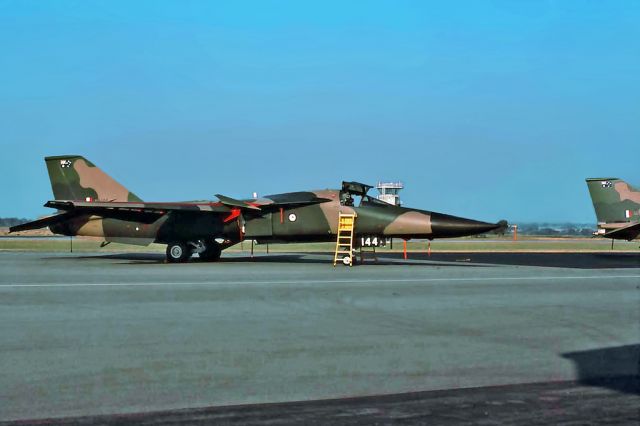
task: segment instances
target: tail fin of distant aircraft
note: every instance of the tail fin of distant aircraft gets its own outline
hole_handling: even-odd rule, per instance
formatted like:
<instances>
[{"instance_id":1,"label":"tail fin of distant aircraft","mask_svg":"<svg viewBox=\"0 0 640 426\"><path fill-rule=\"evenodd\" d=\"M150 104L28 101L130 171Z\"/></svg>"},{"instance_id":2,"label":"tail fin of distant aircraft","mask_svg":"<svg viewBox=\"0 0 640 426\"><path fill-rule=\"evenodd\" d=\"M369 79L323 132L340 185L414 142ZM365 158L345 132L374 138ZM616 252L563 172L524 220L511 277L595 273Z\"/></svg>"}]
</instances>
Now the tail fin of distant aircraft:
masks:
<instances>
[{"instance_id":1,"label":"tail fin of distant aircraft","mask_svg":"<svg viewBox=\"0 0 640 426\"><path fill-rule=\"evenodd\" d=\"M590 178L586 180L597 217L598 222L602 223L623 222L638 222L640 219L640 191L619 178Z\"/></svg>"},{"instance_id":2,"label":"tail fin of distant aircraft","mask_svg":"<svg viewBox=\"0 0 640 426\"><path fill-rule=\"evenodd\" d=\"M61 156L45 157L45 159L55 200L110 201L143 201L84 157L75 155Z\"/></svg>"}]
</instances>

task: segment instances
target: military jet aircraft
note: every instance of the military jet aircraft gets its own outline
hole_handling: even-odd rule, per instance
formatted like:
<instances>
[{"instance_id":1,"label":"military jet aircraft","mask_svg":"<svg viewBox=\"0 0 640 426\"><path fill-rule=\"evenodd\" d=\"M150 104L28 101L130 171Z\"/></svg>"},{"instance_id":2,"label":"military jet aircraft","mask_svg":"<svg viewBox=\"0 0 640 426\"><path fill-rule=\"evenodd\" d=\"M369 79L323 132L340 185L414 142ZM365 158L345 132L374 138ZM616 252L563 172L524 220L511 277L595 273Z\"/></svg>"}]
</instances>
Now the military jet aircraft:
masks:
<instances>
[{"instance_id":1,"label":"military jet aircraft","mask_svg":"<svg viewBox=\"0 0 640 426\"><path fill-rule=\"evenodd\" d=\"M356 244L360 241L376 245L390 237L405 239L418 238L428 239L467 236L482 233L506 226L506 222L489 223L433 212L390 205L367 194L371 186L355 182L343 182L342 188L287 193L243 200L216 194L218 201L158 202L145 202L82 156L69 155L45 158L55 199L44 205L58 210L57 214L11 228L10 232L47 227L56 234L101 237L106 241L143 245L154 243L167 244L166 257L169 262L186 262L195 252L206 262L220 259L221 251L245 239L255 240L260 243L277 242L317 242L336 241L340 213L357 213L354 232Z\"/></svg>"},{"instance_id":2,"label":"military jet aircraft","mask_svg":"<svg viewBox=\"0 0 640 426\"><path fill-rule=\"evenodd\" d=\"M598 228L594 235L612 239L612 244L614 239L622 239L630 241L636 239L640 236L640 191L619 178L588 178L586 180L597 218Z\"/></svg>"}]
</instances>

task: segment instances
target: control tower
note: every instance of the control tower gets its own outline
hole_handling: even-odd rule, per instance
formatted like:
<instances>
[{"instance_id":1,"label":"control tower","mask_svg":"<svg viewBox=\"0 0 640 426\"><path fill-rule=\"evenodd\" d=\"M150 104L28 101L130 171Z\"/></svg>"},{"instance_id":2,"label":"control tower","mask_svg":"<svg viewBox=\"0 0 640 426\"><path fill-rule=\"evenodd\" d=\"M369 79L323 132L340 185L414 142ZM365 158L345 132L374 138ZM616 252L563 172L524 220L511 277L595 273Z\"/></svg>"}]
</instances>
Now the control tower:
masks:
<instances>
[{"instance_id":1,"label":"control tower","mask_svg":"<svg viewBox=\"0 0 640 426\"><path fill-rule=\"evenodd\" d=\"M400 206L401 204L399 195L399 191L404 187L403 183L398 181L394 182L381 182L379 181L376 186L379 192L378 199L385 202L393 205Z\"/></svg>"}]
</instances>

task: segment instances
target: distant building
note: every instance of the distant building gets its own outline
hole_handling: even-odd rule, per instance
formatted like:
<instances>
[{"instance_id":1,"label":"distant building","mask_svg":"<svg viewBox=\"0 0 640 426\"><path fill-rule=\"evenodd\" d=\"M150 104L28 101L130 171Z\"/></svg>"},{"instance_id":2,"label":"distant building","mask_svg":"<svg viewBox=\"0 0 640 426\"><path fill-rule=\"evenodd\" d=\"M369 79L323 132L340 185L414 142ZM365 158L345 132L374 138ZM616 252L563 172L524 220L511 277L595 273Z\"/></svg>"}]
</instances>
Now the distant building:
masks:
<instances>
[{"instance_id":1,"label":"distant building","mask_svg":"<svg viewBox=\"0 0 640 426\"><path fill-rule=\"evenodd\" d=\"M396 181L398 182L378 182L376 187L379 192L378 199L385 202L394 205L399 206L401 205L401 201L399 196L399 192L404 186L402 182Z\"/></svg>"}]
</instances>

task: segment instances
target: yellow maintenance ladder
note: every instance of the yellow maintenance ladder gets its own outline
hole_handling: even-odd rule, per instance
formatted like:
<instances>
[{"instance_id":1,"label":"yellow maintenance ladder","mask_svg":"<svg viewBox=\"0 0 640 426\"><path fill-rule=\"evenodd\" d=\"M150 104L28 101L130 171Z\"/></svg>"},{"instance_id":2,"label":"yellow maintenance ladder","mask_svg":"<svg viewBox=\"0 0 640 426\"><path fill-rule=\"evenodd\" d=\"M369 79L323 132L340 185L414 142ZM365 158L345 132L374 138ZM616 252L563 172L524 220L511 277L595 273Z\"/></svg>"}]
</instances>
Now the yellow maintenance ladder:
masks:
<instances>
[{"instance_id":1,"label":"yellow maintenance ladder","mask_svg":"<svg viewBox=\"0 0 640 426\"><path fill-rule=\"evenodd\" d=\"M356 213L344 213L340 212L339 217L337 235L336 246L333 265L335 267L340 258L345 265L352 266L353 264L353 242Z\"/></svg>"}]
</instances>

